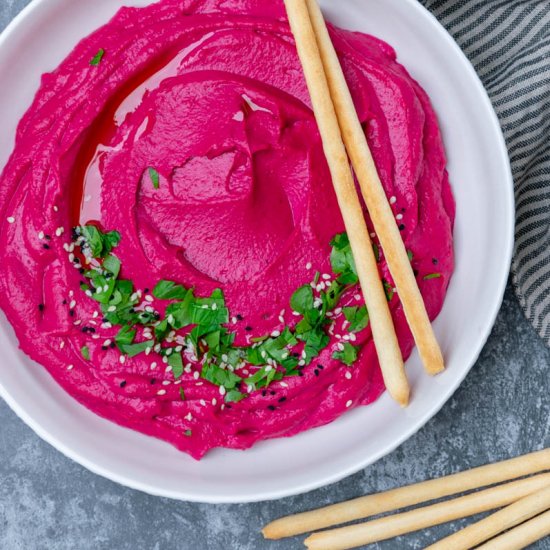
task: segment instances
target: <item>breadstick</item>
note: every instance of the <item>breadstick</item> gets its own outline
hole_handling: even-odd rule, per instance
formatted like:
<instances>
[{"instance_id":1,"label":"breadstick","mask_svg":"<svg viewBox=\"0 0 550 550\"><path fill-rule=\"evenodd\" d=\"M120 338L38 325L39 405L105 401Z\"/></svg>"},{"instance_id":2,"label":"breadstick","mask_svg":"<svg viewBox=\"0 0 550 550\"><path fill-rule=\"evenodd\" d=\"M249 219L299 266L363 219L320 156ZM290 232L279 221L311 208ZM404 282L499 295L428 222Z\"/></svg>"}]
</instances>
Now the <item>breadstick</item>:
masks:
<instances>
[{"instance_id":1,"label":"breadstick","mask_svg":"<svg viewBox=\"0 0 550 550\"><path fill-rule=\"evenodd\" d=\"M327 81L305 0L285 0L290 26L295 38L298 53L302 64L314 111L337 198L349 239L356 265L359 280L370 317L373 338L386 387L391 396L402 406L407 406L409 399L409 385L405 374L403 361L391 315L379 273L370 238L358 196L333 104L331 99Z\"/></svg>"},{"instance_id":2,"label":"breadstick","mask_svg":"<svg viewBox=\"0 0 550 550\"><path fill-rule=\"evenodd\" d=\"M265 538L276 539L297 535L391 511L498 483L515 479L550 469L550 448L497 463L481 466L473 469L437 479L430 480L376 494L366 496L333 505L316 510L282 518L271 523L262 530Z\"/></svg>"},{"instance_id":3,"label":"breadstick","mask_svg":"<svg viewBox=\"0 0 550 550\"><path fill-rule=\"evenodd\" d=\"M468 550L506 530L522 523L550 509L550 486L529 495L480 521L465 528L450 536L445 538L430 546L425 550L446 550L451 548L455 550Z\"/></svg>"},{"instance_id":4,"label":"breadstick","mask_svg":"<svg viewBox=\"0 0 550 550\"><path fill-rule=\"evenodd\" d=\"M474 493L453 500L441 502L433 505L351 526L315 533L305 540L305 544L311 550L342 550L396 537L403 534L412 532L501 507L517 501L522 498L532 494L544 487L550 488L550 474L541 474L534 477L512 482ZM453 543L440 548L457 548Z\"/></svg>"},{"instance_id":5,"label":"breadstick","mask_svg":"<svg viewBox=\"0 0 550 550\"><path fill-rule=\"evenodd\" d=\"M306 0L312 24L314 29L345 145L351 161L376 232L379 238L410 328L426 371L432 375L440 373L444 368L444 360L429 319L422 296L420 292L395 218L380 179L340 63L326 26L324 18L316 0Z\"/></svg>"},{"instance_id":6,"label":"breadstick","mask_svg":"<svg viewBox=\"0 0 550 550\"><path fill-rule=\"evenodd\" d=\"M550 535L550 510L500 536L483 545L478 547L478 550L520 550L549 535Z\"/></svg>"}]
</instances>

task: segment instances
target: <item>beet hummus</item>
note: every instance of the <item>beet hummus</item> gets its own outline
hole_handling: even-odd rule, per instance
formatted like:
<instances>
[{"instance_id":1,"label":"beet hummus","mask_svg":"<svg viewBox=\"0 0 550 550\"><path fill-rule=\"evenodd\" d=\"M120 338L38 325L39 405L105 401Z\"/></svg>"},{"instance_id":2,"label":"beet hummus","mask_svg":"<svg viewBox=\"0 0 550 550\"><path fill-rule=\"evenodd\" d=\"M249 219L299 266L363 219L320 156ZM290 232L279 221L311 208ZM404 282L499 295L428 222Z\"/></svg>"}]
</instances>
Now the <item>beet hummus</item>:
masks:
<instances>
[{"instance_id":1,"label":"beet hummus","mask_svg":"<svg viewBox=\"0 0 550 550\"><path fill-rule=\"evenodd\" d=\"M287 436L333 421L348 409L374 402L384 390L366 312L295 45L280 0L163 0L144 8L124 8L106 25L81 42L55 71L44 76L35 100L19 125L14 151L0 179L0 305L14 328L23 351L46 368L70 395L97 414L119 424L167 441L198 459L215 447L244 449L263 439ZM407 248L430 318L439 314L453 269L452 232L455 210L446 170L446 157L436 117L426 94L397 61L393 48L374 37L330 27L331 32L386 191ZM409 356L414 344L375 233L371 235L404 358Z\"/></svg>"}]
</instances>

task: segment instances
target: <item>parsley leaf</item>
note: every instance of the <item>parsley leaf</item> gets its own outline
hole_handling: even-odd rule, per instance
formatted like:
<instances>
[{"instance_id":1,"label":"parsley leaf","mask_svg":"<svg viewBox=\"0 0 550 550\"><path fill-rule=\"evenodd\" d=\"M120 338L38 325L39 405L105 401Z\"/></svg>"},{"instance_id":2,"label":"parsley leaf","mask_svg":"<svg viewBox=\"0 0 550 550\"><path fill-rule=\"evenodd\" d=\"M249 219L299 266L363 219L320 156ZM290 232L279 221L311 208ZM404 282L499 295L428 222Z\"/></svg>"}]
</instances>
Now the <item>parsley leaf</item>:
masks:
<instances>
[{"instance_id":1,"label":"parsley leaf","mask_svg":"<svg viewBox=\"0 0 550 550\"><path fill-rule=\"evenodd\" d=\"M344 284L354 284L358 282L357 272L351 248L347 234L345 232L335 236L330 245L333 247L331 254L331 263L334 273L341 275L338 280Z\"/></svg>"},{"instance_id":2,"label":"parsley leaf","mask_svg":"<svg viewBox=\"0 0 550 550\"><path fill-rule=\"evenodd\" d=\"M88 346L83 346L81 349L81 354L84 359L88 361L90 360L90 355Z\"/></svg>"},{"instance_id":3,"label":"parsley leaf","mask_svg":"<svg viewBox=\"0 0 550 550\"><path fill-rule=\"evenodd\" d=\"M343 310L345 317L350 323L349 330L351 332L360 332L368 326L369 321L369 317L366 305L359 308L355 306L352 307L344 307Z\"/></svg>"},{"instance_id":4,"label":"parsley leaf","mask_svg":"<svg viewBox=\"0 0 550 550\"><path fill-rule=\"evenodd\" d=\"M90 62L90 66L98 66L101 62L105 54L105 50L102 48L100 48L96 55L92 58Z\"/></svg>"},{"instance_id":5,"label":"parsley leaf","mask_svg":"<svg viewBox=\"0 0 550 550\"><path fill-rule=\"evenodd\" d=\"M160 177L158 171L154 168L149 166L148 170L151 180L155 189L159 189L160 185Z\"/></svg>"},{"instance_id":6,"label":"parsley leaf","mask_svg":"<svg viewBox=\"0 0 550 550\"><path fill-rule=\"evenodd\" d=\"M183 365L182 356L180 352L173 352L168 358L168 363L172 368L173 376L177 379L181 378L183 374L184 369Z\"/></svg>"},{"instance_id":7,"label":"parsley leaf","mask_svg":"<svg viewBox=\"0 0 550 550\"><path fill-rule=\"evenodd\" d=\"M344 348L342 351L338 351L333 354L333 358L339 360L350 367L357 359L358 355L359 347L354 346L348 342L343 343Z\"/></svg>"},{"instance_id":8,"label":"parsley leaf","mask_svg":"<svg viewBox=\"0 0 550 550\"><path fill-rule=\"evenodd\" d=\"M425 280L429 280L443 277L441 273L433 273L428 275L427 275L422 278Z\"/></svg>"},{"instance_id":9,"label":"parsley leaf","mask_svg":"<svg viewBox=\"0 0 550 550\"><path fill-rule=\"evenodd\" d=\"M309 284L307 284L299 288L291 297L290 302L291 308L295 311L299 313L304 314L313 308L314 299L313 294L313 290Z\"/></svg>"},{"instance_id":10,"label":"parsley leaf","mask_svg":"<svg viewBox=\"0 0 550 550\"><path fill-rule=\"evenodd\" d=\"M153 296L158 299L165 300L181 300L185 298L187 294L187 289L182 286L175 283L171 281L166 280L162 280L153 288Z\"/></svg>"}]
</instances>

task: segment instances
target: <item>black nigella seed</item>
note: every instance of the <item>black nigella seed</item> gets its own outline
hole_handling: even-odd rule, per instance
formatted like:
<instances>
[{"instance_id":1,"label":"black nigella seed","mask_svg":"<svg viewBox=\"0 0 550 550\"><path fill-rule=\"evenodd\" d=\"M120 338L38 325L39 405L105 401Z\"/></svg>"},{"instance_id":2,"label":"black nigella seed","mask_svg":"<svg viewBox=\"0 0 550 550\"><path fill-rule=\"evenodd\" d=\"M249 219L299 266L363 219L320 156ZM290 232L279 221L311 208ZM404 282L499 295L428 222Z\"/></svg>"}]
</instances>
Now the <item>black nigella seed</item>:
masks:
<instances>
[{"instance_id":1,"label":"black nigella seed","mask_svg":"<svg viewBox=\"0 0 550 550\"><path fill-rule=\"evenodd\" d=\"M318 369L323 370L324 368L324 366L320 364L317 365Z\"/></svg>"},{"instance_id":2,"label":"black nigella seed","mask_svg":"<svg viewBox=\"0 0 550 550\"><path fill-rule=\"evenodd\" d=\"M276 393L273 389L271 392L270 390L270 395L272 396L276 395Z\"/></svg>"},{"instance_id":3,"label":"black nigella seed","mask_svg":"<svg viewBox=\"0 0 550 550\"><path fill-rule=\"evenodd\" d=\"M226 407L228 409L232 409L232 406L229 404L227 404Z\"/></svg>"},{"instance_id":4,"label":"black nigella seed","mask_svg":"<svg viewBox=\"0 0 550 550\"><path fill-rule=\"evenodd\" d=\"M433 258L432 261L433 265L437 265L438 264L438 260L437 258Z\"/></svg>"},{"instance_id":5,"label":"black nigella seed","mask_svg":"<svg viewBox=\"0 0 550 550\"><path fill-rule=\"evenodd\" d=\"M243 320L243 316L241 314L237 314L236 317L238 321L242 321Z\"/></svg>"},{"instance_id":6,"label":"black nigella seed","mask_svg":"<svg viewBox=\"0 0 550 550\"><path fill-rule=\"evenodd\" d=\"M293 351L292 356L297 358L298 356L299 358L300 354L296 352L294 352Z\"/></svg>"},{"instance_id":7,"label":"black nigella seed","mask_svg":"<svg viewBox=\"0 0 550 550\"><path fill-rule=\"evenodd\" d=\"M45 235L45 239L49 241L53 238L49 235Z\"/></svg>"},{"instance_id":8,"label":"black nigella seed","mask_svg":"<svg viewBox=\"0 0 550 550\"><path fill-rule=\"evenodd\" d=\"M127 385L127 382L126 381L122 381L120 384L120 387L123 388Z\"/></svg>"},{"instance_id":9,"label":"black nigella seed","mask_svg":"<svg viewBox=\"0 0 550 550\"><path fill-rule=\"evenodd\" d=\"M80 274L84 274L85 273L85 269L84 268L80 268L79 271Z\"/></svg>"},{"instance_id":10,"label":"black nigella seed","mask_svg":"<svg viewBox=\"0 0 550 550\"><path fill-rule=\"evenodd\" d=\"M316 369L314 371L315 376L319 376L319 371L320 370Z\"/></svg>"},{"instance_id":11,"label":"black nigella seed","mask_svg":"<svg viewBox=\"0 0 550 550\"><path fill-rule=\"evenodd\" d=\"M265 390L262 391L262 395L264 398L267 394L267 391Z\"/></svg>"},{"instance_id":12,"label":"black nigella seed","mask_svg":"<svg viewBox=\"0 0 550 550\"><path fill-rule=\"evenodd\" d=\"M153 377L150 381L150 384L153 385L156 383L156 379L154 378Z\"/></svg>"},{"instance_id":13,"label":"black nigella seed","mask_svg":"<svg viewBox=\"0 0 550 550\"><path fill-rule=\"evenodd\" d=\"M38 307L39 311L42 312L44 311L45 307L45 305L43 304L39 304Z\"/></svg>"},{"instance_id":14,"label":"black nigella seed","mask_svg":"<svg viewBox=\"0 0 550 550\"><path fill-rule=\"evenodd\" d=\"M247 331L251 331L254 329L250 326L246 326L245 329Z\"/></svg>"},{"instance_id":15,"label":"black nigella seed","mask_svg":"<svg viewBox=\"0 0 550 550\"><path fill-rule=\"evenodd\" d=\"M416 278L419 274L419 271L417 269L413 269L413 273Z\"/></svg>"},{"instance_id":16,"label":"black nigella seed","mask_svg":"<svg viewBox=\"0 0 550 550\"><path fill-rule=\"evenodd\" d=\"M65 305L67 305L67 300L65 300L67 299L63 300L62 304Z\"/></svg>"},{"instance_id":17,"label":"black nigella seed","mask_svg":"<svg viewBox=\"0 0 550 550\"><path fill-rule=\"evenodd\" d=\"M150 291L150 289L149 288L145 288L144 291L144 293L148 294Z\"/></svg>"},{"instance_id":18,"label":"black nigella seed","mask_svg":"<svg viewBox=\"0 0 550 550\"><path fill-rule=\"evenodd\" d=\"M400 224L399 226L399 230L402 231L406 230L405 229L405 225L404 224Z\"/></svg>"},{"instance_id":19,"label":"black nigella seed","mask_svg":"<svg viewBox=\"0 0 550 550\"><path fill-rule=\"evenodd\" d=\"M116 347L116 343L115 342L111 342L110 344L110 348L114 349Z\"/></svg>"},{"instance_id":20,"label":"black nigella seed","mask_svg":"<svg viewBox=\"0 0 550 550\"><path fill-rule=\"evenodd\" d=\"M286 397L282 397L278 400L280 402L278 403L282 403L285 402L287 398Z\"/></svg>"},{"instance_id":21,"label":"black nigella seed","mask_svg":"<svg viewBox=\"0 0 550 550\"><path fill-rule=\"evenodd\" d=\"M272 405L268 406L268 409L271 411L275 411L276 409L276 407Z\"/></svg>"},{"instance_id":22,"label":"black nigella seed","mask_svg":"<svg viewBox=\"0 0 550 550\"><path fill-rule=\"evenodd\" d=\"M73 317L74 317L75 313L74 309L71 309L69 312L70 316Z\"/></svg>"},{"instance_id":23,"label":"black nigella seed","mask_svg":"<svg viewBox=\"0 0 550 550\"><path fill-rule=\"evenodd\" d=\"M298 375L301 377L305 376L303 375L305 374L301 371L299 371Z\"/></svg>"},{"instance_id":24,"label":"black nigella seed","mask_svg":"<svg viewBox=\"0 0 550 550\"><path fill-rule=\"evenodd\" d=\"M43 244L43 248L47 250L51 249L49 248L51 247L47 244Z\"/></svg>"},{"instance_id":25,"label":"black nigella seed","mask_svg":"<svg viewBox=\"0 0 550 550\"><path fill-rule=\"evenodd\" d=\"M108 347L104 346L101 347L102 351L107 351L108 349Z\"/></svg>"}]
</instances>

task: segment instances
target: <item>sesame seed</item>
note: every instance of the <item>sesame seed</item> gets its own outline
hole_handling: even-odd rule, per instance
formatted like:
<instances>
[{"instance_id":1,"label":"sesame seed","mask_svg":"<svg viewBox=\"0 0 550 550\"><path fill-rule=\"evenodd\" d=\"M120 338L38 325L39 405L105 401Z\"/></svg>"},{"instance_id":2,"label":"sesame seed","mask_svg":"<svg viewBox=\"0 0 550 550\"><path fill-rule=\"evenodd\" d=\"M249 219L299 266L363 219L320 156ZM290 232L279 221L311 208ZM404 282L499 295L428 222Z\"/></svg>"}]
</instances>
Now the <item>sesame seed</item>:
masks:
<instances>
[{"instance_id":1,"label":"sesame seed","mask_svg":"<svg viewBox=\"0 0 550 550\"><path fill-rule=\"evenodd\" d=\"M15 218L13 217L8 217L7 220L8 223L13 224L15 222Z\"/></svg>"},{"instance_id":2,"label":"sesame seed","mask_svg":"<svg viewBox=\"0 0 550 550\"><path fill-rule=\"evenodd\" d=\"M116 306L112 305L114 306L110 306L107 311L111 313L116 311Z\"/></svg>"},{"instance_id":3,"label":"sesame seed","mask_svg":"<svg viewBox=\"0 0 550 550\"><path fill-rule=\"evenodd\" d=\"M350 339L350 335L346 335L348 334L344 335L342 339L346 341L349 341Z\"/></svg>"},{"instance_id":4,"label":"sesame seed","mask_svg":"<svg viewBox=\"0 0 550 550\"><path fill-rule=\"evenodd\" d=\"M145 309L145 311L149 313L153 313L154 312L154 308L150 306L146 306Z\"/></svg>"},{"instance_id":5,"label":"sesame seed","mask_svg":"<svg viewBox=\"0 0 550 550\"><path fill-rule=\"evenodd\" d=\"M357 338L355 334L353 333L352 332L349 336L349 340L353 342L355 342Z\"/></svg>"},{"instance_id":6,"label":"sesame seed","mask_svg":"<svg viewBox=\"0 0 550 550\"><path fill-rule=\"evenodd\" d=\"M286 388L288 388L288 384L285 382L281 381L280 383L281 387Z\"/></svg>"},{"instance_id":7,"label":"sesame seed","mask_svg":"<svg viewBox=\"0 0 550 550\"><path fill-rule=\"evenodd\" d=\"M224 396L226 393L226 388L224 386L220 386L219 391L220 395Z\"/></svg>"},{"instance_id":8,"label":"sesame seed","mask_svg":"<svg viewBox=\"0 0 550 550\"><path fill-rule=\"evenodd\" d=\"M331 275L326 273L322 275L322 278L326 280L330 280L331 279Z\"/></svg>"},{"instance_id":9,"label":"sesame seed","mask_svg":"<svg viewBox=\"0 0 550 550\"><path fill-rule=\"evenodd\" d=\"M74 368L74 365L72 364L68 366L67 369L68 370L70 371L71 370Z\"/></svg>"},{"instance_id":10,"label":"sesame seed","mask_svg":"<svg viewBox=\"0 0 550 550\"><path fill-rule=\"evenodd\" d=\"M55 232L56 236L59 237L64 233L64 228L62 227L58 227Z\"/></svg>"},{"instance_id":11,"label":"sesame seed","mask_svg":"<svg viewBox=\"0 0 550 550\"><path fill-rule=\"evenodd\" d=\"M283 316L282 315L278 317L279 322L284 324L285 321Z\"/></svg>"},{"instance_id":12,"label":"sesame seed","mask_svg":"<svg viewBox=\"0 0 550 550\"><path fill-rule=\"evenodd\" d=\"M274 368L270 365L267 365L265 368L265 372L268 373L266 372L271 372L273 369Z\"/></svg>"},{"instance_id":13,"label":"sesame seed","mask_svg":"<svg viewBox=\"0 0 550 550\"><path fill-rule=\"evenodd\" d=\"M248 385L247 386L247 391L248 393L252 393L254 390L254 386L250 384Z\"/></svg>"},{"instance_id":14,"label":"sesame seed","mask_svg":"<svg viewBox=\"0 0 550 550\"><path fill-rule=\"evenodd\" d=\"M298 313L300 312L294 311L292 313L293 316L299 316L302 314Z\"/></svg>"},{"instance_id":15,"label":"sesame seed","mask_svg":"<svg viewBox=\"0 0 550 550\"><path fill-rule=\"evenodd\" d=\"M172 371L172 366L167 366L165 370L166 373L168 373Z\"/></svg>"},{"instance_id":16,"label":"sesame seed","mask_svg":"<svg viewBox=\"0 0 550 550\"><path fill-rule=\"evenodd\" d=\"M218 399L214 398L212 400L212 405L215 406L217 405L217 400Z\"/></svg>"},{"instance_id":17,"label":"sesame seed","mask_svg":"<svg viewBox=\"0 0 550 550\"><path fill-rule=\"evenodd\" d=\"M193 378L196 380L198 380L200 375L198 371L195 371L193 374Z\"/></svg>"},{"instance_id":18,"label":"sesame seed","mask_svg":"<svg viewBox=\"0 0 550 550\"><path fill-rule=\"evenodd\" d=\"M164 380L162 383L162 385L167 386L171 384L171 381L169 380Z\"/></svg>"},{"instance_id":19,"label":"sesame seed","mask_svg":"<svg viewBox=\"0 0 550 550\"><path fill-rule=\"evenodd\" d=\"M395 204L397 202L397 198L395 196L391 196L389 200L390 204Z\"/></svg>"},{"instance_id":20,"label":"sesame seed","mask_svg":"<svg viewBox=\"0 0 550 550\"><path fill-rule=\"evenodd\" d=\"M123 355L122 354L119 358L119 360L120 364L124 364L126 361L126 357Z\"/></svg>"},{"instance_id":21,"label":"sesame seed","mask_svg":"<svg viewBox=\"0 0 550 550\"><path fill-rule=\"evenodd\" d=\"M205 406L206 406L206 401L203 399L202 399L199 401L200 405Z\"/></svg>"},{"instance_id":22,"label":"sesame seed","mask_svg":"<svg viewBox=\"0 0 550 550\"><path fill-rule=\"evenodd\" d=\"M157 392L157 395L162 396L167 394L166 390L162 389Z\"/></svg>"},{"instance_id":23,"label":"sesame seed","mask_svg":"<svg viewBox=\"0 0 550 550\"><path fill-rule=\"evenodd\" d=\"M65 346L65 341L61 341L59 347L61 349L63 349Z\"/></svg>"},{"instance_id":24,"label":"sesame seed","mask_svg":"<svg viewBox=\"0 0 550 550\"><path fill-rule=\"evenodd\" d=\"M337 345L338 350L343 351L344 351L345 348L344 345L345 344L339 343Z\"/></svg>"},{"instance_id":25,"label":"sesame seed","mask_svg":"<svg viewBox=\"0 0 550 550\"><path fill-rule=\"evenodd\" d=\"M70 310L71 309L75 309L74 308L76 305L76 301L74 300L72 300L69 305Z\"/></svg>"},{"instance_id":26,"label":"sesame seed","mask_svg":"<svg viewBox=\"0 0 550 550\"><path fill-rule=\"evenodd\" d=\"M145 300L148 302L152 303L154 300L154 299L151 295L147 295L146 297L145 295Z\"/></svg>"},{"instance_id":27,"label":"sesame seed","mask_svg":"<svg viewBox=\"0 0 550 550\"><path fill-rule=\"evenodd\" d=\"M92 317L94 319L96 319L99 315L98 311L94 311Z\"/></svg>"},{"instance_id":28,"label":"sesame seed","mask_svg":"<svg viewBox=\"0 0 550 550\"><path fill-rule=\"evenodd\" d=\"M276 330L271 333L272 338L273 337L276 338L280 336L281 334L282 333L278 330Z\"/></svg>"},{"instance_id":29,"label":"sesame seed","mask_svg":"<svg viewBox=\"0 0 550 550\"><path fill-rule=\"evenodd\" d=\"M352 375L350 371L346 371L345 376L345 378L349 380L352 379Z\"/></svg>"},{"instance_id":30,"label":"sesame seed","mask_svg":"<svg viewBox=\"0 0 550 550\"><path fill-rule=\"evenodd\" d=\"M168 363L168 356L167 358L166 356L162 358L162 362L166 364Z\"/></svg>"},{"instance_id":31,"label":"sesame seed","mask_svg":"<svg viewBox=\"0 0 550 550\"><path fill-rule=\"evenodd\" d=\"M236 317L232 317L231 321L233 325L234 324L237 324L238 321Z\"/></svg>"},{"instance_id":32,"label":"sesame seed","mask_svg":"<svg viewBox=\"0 0 550 550\"><path fill-rule=\"evenodd\" d=\"M397 213L396 219L398 220L402 220L403 218L403 214L399 213L398 215Z\"/></svg>"},{"instance_id":33,"label":"sesame seed","mask_svg":"<svg viewBox=\"0 0 550 550\"><path fill-rule=\"evenodd\" d=\"M350 406L354 403L353 402L352 400L348 400L346 404L346 408L352 407Z\"/></svg>"},{"instance_id":34,"label":"sesame seed","mask_svg":"<svg viewBox=\"0 0 550 550\"><path fill-rule=\"evenodd\" d=\"M212 310L217 310L218 307L216 303L212 304Z\"/></svg>"},{"instance_id":35,"label":"sesame seed","mask_svg":"<svg viewBox=\"0 0 550 550\"><path fill-rule=\"evenodd\" d=\"M58 208L55 204L53 207L53 210L56 212L58 212L59 209Z\"/></svg>"},{"instance_id":36,"label":"sesame seed","mask_svg":"<svg viewBox=\"0 0 550 550\"><path fill-rule=\"evenodd\" d=\"M82 322L82 320L77 320L73 323L75 326L79 326Z\"/></svg>"},{"instance_id":37,"label":"sesame seed","mask_svg":"<svg viewBox=\"0 0 550 550\"><path fill-rule=\"evenodd\" d=\"M337 315L341 314L343 310L341 307L339 307L334 310L334 314Z\"/></svg>"},{"instance_id":38,"label":"sesame seed","mask_svg":"<svg viewBox=\"0 0 550 550\"><path fill-rule=\"evenodd\" d=\"M298 366L305 366L305 359L304 361L303 359L299 361Z\"/></svg>"},{"instance_id":39,"label":"sesame seed","mask_svg":"<svg viewBox=\"0 0 550 550\"><path fill-rule=\"evenodd\" d=\"M355 294L354 296L355 300L359 300L361 299L361 295L359 294Z\"/></svg>"},{"instance_id":40,"label":"sesame seed","mask_svg":"<svg viewBox=\"0 0 550 550\"><path fill-rule=\"evenodd\" d=\"M190 421L194 418L193 417L191 413L188 413L184 418L185 420Z\"/></svg>"},{"instance_id":41,"label":"sesame seed","mask_svg":"<svg viewBox=\"0 0 550 550\"><path fill-rule=\"evenodd\" d=\"M155 370L157 368L157 364L158 363L155 362L151 363L150 368L151 370Z\"/></svg>"},{"instance_id":42,"label":"sesame seed","mask_svg":"<svg viewBox=\"0 0 550 550\"><path fill-rule=\"evenodd\" d=\"M308 270L312 269L312 263L310 262L309 261L306 265L306 270Z\"/></svg>"}]
</instances>

